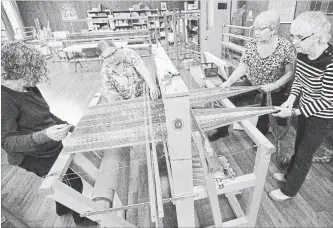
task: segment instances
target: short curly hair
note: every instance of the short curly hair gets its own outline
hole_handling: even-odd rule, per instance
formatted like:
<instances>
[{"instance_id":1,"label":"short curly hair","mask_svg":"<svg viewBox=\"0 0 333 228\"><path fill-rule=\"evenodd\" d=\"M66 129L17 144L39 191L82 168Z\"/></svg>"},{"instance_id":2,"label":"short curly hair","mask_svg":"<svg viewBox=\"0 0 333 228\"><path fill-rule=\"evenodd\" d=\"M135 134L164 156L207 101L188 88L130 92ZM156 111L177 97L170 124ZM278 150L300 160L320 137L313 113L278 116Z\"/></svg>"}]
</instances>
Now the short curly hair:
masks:
<instances>
[{"instance_id":1,"label":"short curly hair","mask_svg":"<svg viewBox=\"0 0 333 228\"><path fill-rule=\"evenodd\" d=\"M272 32L274 29L276 34L277 34L280 24L280 17L278 13L274 11L262 11L255 19L253 25L253 27L258 27L262 26L263 27L268 26Z\"/></svg>"},{"instance_id":2,"label":"short curly hair","mask_svg":"<svg viewBox=\"0 0 333 228\"><path fill-rule=\"evenodd\" d=\"M3 44L1 48L1 67L2 69L1 78L5 80L13 80L22 79L28 83L36 81L40 83L49 81L48 75L49 71L47 67L47 63L44 56L36 49L30 45L20 41L10 41Z\"/></svg>"}]
</instances>

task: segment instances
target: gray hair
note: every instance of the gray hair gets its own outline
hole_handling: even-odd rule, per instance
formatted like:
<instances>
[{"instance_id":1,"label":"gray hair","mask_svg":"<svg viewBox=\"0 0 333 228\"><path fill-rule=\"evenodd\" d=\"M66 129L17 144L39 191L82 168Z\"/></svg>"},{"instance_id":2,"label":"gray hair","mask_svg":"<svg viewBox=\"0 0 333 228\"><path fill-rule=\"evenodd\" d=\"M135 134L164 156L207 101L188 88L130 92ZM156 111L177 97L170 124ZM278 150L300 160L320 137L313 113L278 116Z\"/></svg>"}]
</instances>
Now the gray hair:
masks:
<instances>
[{"instance_id":1,"label":"gray hair","mask_svg":"<svg viewBox=\"0 0 333 228\"><path fill-rule=\"evenodd\" d=\"M277 33L278 30L280 25L280 17L278 13L274 11L263 11L256 17L253 26L255 27L264 26L268 26L272 32L274 29L276 32L274 33Z\"/></svg>"},{"instance_id":2,"label":"gray hair","mask_svg":"<svg viewBox=\"0 0 333 228\"><path fill-rule=\"evenodd\" d=\"M98 42L97 48L97 52L100 56L104 50L108 47L112 47L116 48L116 45L110 40L102 40Z\"/></svg>"},{"instance_id":3,"label":"gray hair","mask_svg":"<svg viewBox=\"0 0 333 228\"><path fill-rule=\"evenodd\" d=\"M331 24L324 13L319 11L308 11L302 13L292 22L291 27L291 33L294 34L302 34L306 33L307 34L313 32L314 32L319 39L319 43L323 44L327 44L330 39L331 35L330 32L331 28Z\"/></svg>"}]
</instances>

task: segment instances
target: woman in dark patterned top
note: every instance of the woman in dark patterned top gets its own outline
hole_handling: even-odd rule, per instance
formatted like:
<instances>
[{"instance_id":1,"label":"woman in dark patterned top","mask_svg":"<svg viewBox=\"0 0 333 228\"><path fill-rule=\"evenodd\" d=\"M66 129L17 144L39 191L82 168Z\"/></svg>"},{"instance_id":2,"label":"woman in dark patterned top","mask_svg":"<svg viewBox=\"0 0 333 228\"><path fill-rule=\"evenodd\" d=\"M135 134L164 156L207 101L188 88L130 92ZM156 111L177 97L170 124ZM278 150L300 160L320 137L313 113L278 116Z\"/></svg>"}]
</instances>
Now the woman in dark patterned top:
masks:
<instances>
[{"instance_id":1,"label":"woman in dark patterned top","mask_svg":"<svg viewBox=\"0 0 333 228\"><path fill-rule=\"evenodd\" d=\"M146 82L150 90L150 95L153 100L157 99L159 95L159 91L154 78L150 74L139 54L133 50L128 48L117 48L113 42L106 40L98 42L97 52L104 60L101 72L101 75L104 89L103 94L106 99L110 102L118 100L135 98L142 96L143 90L143 83Z\"/></svg>"},{"instance_id":2,"label":"woman in dark patterned top","mask_svg":"<svg viewBox=\"0 0 333 228\"><path fill-rule=\"evenodd\" d=\"M24 43L17 41L4 43L1 49L1 65L2 69L1 76L1 146L7 153L8 162L12 165L18 166L41 177L46 177L61 151L63 147L62 141L74 127L52 114L48 105L36 85L44 81L48 80L47 74L49 73L45 59L39 51ZM83 188L83 184L79 176L69 168L63 181L77 191L82 192ZM97 225L96 223L86 218L82 218L78 213L72 211L74 221L78 225ZM70 212L71 210L63 205L56 203L56 211L59 216Z\"/></svg>"},{"instance_id":3,"label":"woman in dark patterned top","mask_svg":"<svg viewBox=\"0 0 333 228\"><path fill-rule=\"evenodd\" d=\"M331 24L322 12L304 12L297 17L293 22L291 26L291 36L297 51L297 61L295 79L293 83L291 93L287 101L283 103L280 109L281 111L275 115L281 117L294 116L298 116L294 155L292 157L287 170L286 174L278 173L273 174L273 178L286 184L281 189L273 190L269 194L272 199L279 201L285 200L295 196L300 189L311 167L313 155L323 142L333 131L333 46L329 44ZM292 109L297 97L300 98L298 109Z\"/></svg>"},{"instance_id":4,"label":"woman in dark patterned top","mask_svg":"<svg viewBox=\"0 0 333 228\"><path fill-rule=\"evenodd\" d=\"M225 82L220 86L223 88L229 87L239 79L246 74L248 79L253 86L261 86L261 90L264 92L271 92L273 105L281 105L285 98L286 83L292 78L293 72L293 67L295 58L294 49L291 43L287 39L277 36L280 20L279 15L273 11L264 11L257 16L254 22L254 29L255 39L248 42L239 65L226 82ZM259 117L257 128L264 134L268 133L269 125L269 120L268 115ZM209 136L210 140L214 141L224 136L228 135L228 126L226 127L219 128L217 132ZM266 101L265 96L261 105L265 105Z\"/></svg>"}]
</instances>

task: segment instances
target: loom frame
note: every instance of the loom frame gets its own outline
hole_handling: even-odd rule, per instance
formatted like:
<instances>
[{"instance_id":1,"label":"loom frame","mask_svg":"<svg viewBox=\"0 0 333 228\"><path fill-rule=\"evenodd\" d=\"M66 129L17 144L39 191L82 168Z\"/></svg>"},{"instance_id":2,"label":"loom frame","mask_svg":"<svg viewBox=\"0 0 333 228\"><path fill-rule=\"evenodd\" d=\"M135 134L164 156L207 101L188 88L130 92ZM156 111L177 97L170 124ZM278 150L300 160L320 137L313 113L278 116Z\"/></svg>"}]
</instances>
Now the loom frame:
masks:
<instances>
[{"instance_id":1,"label":"loom frame","mask_svg":"<svg viewBox=\"0 0 333 228\"><path fill-rule=\"evenodd\" d=\"M258 145L253 173L238 176L226 183L222 189L215 189L213 183L213 175L205 170L206 187L202 186L197 186L193 187L192 166L191 137L193 138L197 146L202 164L205 169L207 168L206 160L204 156L205 146L210 144L205 137L202 141L199 132L192 132L190 123L191 119L189 97L189 92L184 82L179 75L174 77L170 85L164 86L160 79L164 76L166 68L170 71L176 70L164 49L157 43L153 48L158 79L160 82L162 95L166 112L166 121L168 136L167 144L169 157L168 174L170 181L172 197L180 199L174 201L176 208L178 224L179 227L195 227L196 215L193 201L209 197L210 198L215 225L211 227L229 227L244 226L255 227L271 155L275 151L275 147L247 120L241 121L240 124L248 135ZM75 154L61 154L56 161L49 173L54 174L46 177L39 190L45 192L49 197L82 214L88 211L98 211L104 209L88 198L61 182L62 177L66 172L74 158ZM113 213L87 214L88 219L97 221L103 226L126 227L135 227L133 224L118 216ZM217 197L222 194L225 194L237 219L222 222L222 217L219 206L216 202ZM242 189L254 187L251 203L246 213L243 212L235 195L239 193ZM88 106L96 105L100 101L101 94L96 94ZM224 107L236 107L227 99L219 100ZM123 207L120 200L115 200L114 208ZM182 123L182 129L176 129L175 120L178 124L180 119ZM156 227L163 225L160 221L156 221ZM206 82L208 87L213 87L214 85ZM182 145L178 144L181 140Z\"/></svg>"}]
</instances>

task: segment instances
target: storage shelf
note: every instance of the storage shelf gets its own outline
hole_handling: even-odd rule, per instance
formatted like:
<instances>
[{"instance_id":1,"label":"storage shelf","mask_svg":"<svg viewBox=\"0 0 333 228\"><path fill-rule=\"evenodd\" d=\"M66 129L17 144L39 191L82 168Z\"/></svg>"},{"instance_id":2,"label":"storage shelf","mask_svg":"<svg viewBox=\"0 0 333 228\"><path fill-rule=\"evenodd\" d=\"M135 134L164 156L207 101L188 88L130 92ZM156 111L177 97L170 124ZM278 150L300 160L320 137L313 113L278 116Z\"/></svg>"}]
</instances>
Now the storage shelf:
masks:
<instances>
[{"instance_id":1,"label":"storage shelf","mask_svg":"<svg viewBox=\"0 0 333 228\"><path fill-rule=\"evenodd\" d=\"M117 17L109 18L109 20L134 20L143 19L147 19L147 16L141 16L137 17Z\"/></svg>"},{"instance_id":2,"label":"storage shelf","mask_svg":"<svg viewBox=\"0 0 333 228\"><path fill-rule=\"evenodd\" d=\"M103 11L97 10L89 10L86 12L91 13L109 13L112 11L106 10L101 10Z\"/></svg>"},{"instance_id":3,"label":"storage shelf","mask_svg":"<svg viewBox=\"0 0 333 228\"><path fill-rule=\"evenodd\" d=\"M108 18L107 14L106 16L89 16L92 18L104 18L108 19Z\"/></svg>"},{"instance_id":4,"label":"storage shelf","mask_svg":"<svg viewBox=\"0 0 333 228\"><path fill-rule=\"evenodd\" d=\"M136 31L140 30L144 28L152 33L157 33L160 37L160 33L166 31L165 27L160 27L160 25L164 22L164 18L167 17L169 21L172 15L172 11L169 12L167 9L135 9L131 10L110 10L106 11L92 10L87 10L89 19L85 20L88 22L89 28L98 31L104 25L108 24L112 31ZM158 27L148 28L152 25L155 26L159 23ZM119 23L118 22L126 24L127 25L115 25ZM100 13L108 14L102 16L97 14ZM167 31L173 31L170 27ZM105 18L108 21L104 21Z\"/></svg>"},{"instance_id":5,"label":"storage shelf","mask_svg":"<svg viewBox=\"0 0 333 228\"><path fill-rule=\"evenodd\" d=\"M115 25L115 27L132 27L132 25Z\"/></svg>"}]
</instances>

